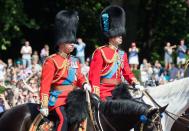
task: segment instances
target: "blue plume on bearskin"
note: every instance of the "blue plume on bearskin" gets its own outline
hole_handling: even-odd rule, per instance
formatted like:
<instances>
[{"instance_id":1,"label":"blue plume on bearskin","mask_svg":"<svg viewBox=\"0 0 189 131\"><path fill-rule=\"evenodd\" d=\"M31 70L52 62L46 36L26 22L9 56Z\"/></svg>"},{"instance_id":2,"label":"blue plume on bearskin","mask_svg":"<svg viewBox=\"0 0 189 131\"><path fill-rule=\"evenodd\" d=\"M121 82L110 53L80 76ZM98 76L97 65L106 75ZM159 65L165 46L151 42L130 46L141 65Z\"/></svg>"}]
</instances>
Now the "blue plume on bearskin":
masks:
<instances>
[{"instance_id":1,"label":"blue plume on bearskin","mask_svg":"<svg viewBox=\"0 0 189 131\"><path fill-rule=\"evenodd\" d=\"M102 14L103 25L105 33L106 32L108 32L109 28L109 19L108 21L109 17L108 13L103 13L105 14Z\"/></svg>"},{"instance_id":2,"label":"blue plume on bearskin","mask_svg":"<svg viewBox=\"0 0 189 131\"><path fill-rule=\"evenodd\" d=\"M100 23L101 29L104 34L107 38L118 36L121 36L125 34L126 32L125 26L126 18L125 12L124 9L119 6L115 5L113 5L106 7L101 13L100 19Z\"/></svg>"}]
</instances>

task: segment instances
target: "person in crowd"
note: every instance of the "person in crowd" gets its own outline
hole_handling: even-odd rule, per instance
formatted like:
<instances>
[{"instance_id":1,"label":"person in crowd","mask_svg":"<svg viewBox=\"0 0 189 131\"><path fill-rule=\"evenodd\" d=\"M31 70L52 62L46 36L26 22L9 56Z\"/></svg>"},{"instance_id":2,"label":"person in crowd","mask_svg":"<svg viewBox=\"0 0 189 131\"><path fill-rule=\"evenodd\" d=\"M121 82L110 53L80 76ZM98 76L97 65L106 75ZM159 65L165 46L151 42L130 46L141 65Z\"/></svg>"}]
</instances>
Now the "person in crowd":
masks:
<instances>
[{"instance_id":1,"label":"person in crowd","mask_svg":"<svg viewBox=\"0 0 189 131\"><path fill-rule=\"evenodd\" d=\"M153 71L152 65L153 64L149 63L148 62L147 67L148 79L152 79Z\"/></svg>"},{"instance_id":2,"label":"person in crowd","mask_svg":"<svg viewBox=\"0 0 189 131\"><path fill-rule=\"evenodd\" d=\"M185 70L185 65L183 64L179 67L178 71L179 69L178 75L178 79L180 79L184 78Z\"/></svg>"},{"instance_id":3,"label":"person in crowd","mask_svg":"<svg viewBox=\"0 0 189 131\"><path fill-rule=\"evenodd\" d=\"M186 53L187 47L186 47L184 39L181 39L180 44L178 47L177 52L178 53L177 58L177 64L179 68L182 64L185 64L186 60Z\"/></svg>"},{"instance_id":4,"label":"person in crowd","mask_svg":"<svg viewBox=\"0 0 189 131\"><path fill-rule=\"evenodd\" d=\"M34 73L40 73L42 69L41 65L37 63L39 62L36 60L32 60L32 65L29 67L33 74Z\"/></svg>"},{"instance_id":5,"label":"person in crowd","mask_svg":"<svg viewBox=\"0 0 189 131\"><path fill-rule=\"evenodd\" d=\"M0 112L2 112L11 108L6 99L4 93L2 94L0 94Z\"/></svg>"},{"instance_id":6,"label":"person in crowd","mask_svg":"<svg viewBox=\"0 0 189 131\"><path fill-rule=\"evenodd\" d=\"M91 61L89 75L89 81L92 86L94 93L96 93L103 100L111 99L112 94L111 94L113 89L119 84L122 82L121 79L122 74L126 80L131 84L137 84L139 83L132 72L131 71L128 63L127 54L123 51L119 49L119 45L122 44L122 37L125 33L125 11L119 6L113 5L107 7L102 11L100 16L101 24L101 29L104 34L108 40L107 44L98 48L94 51L92 60ZM118 15L113 15L116 14Z\"/></svg>"},{"instance_id":7,"label":"person in crowd","mask_svg":"<svg viewBox=\"0 0 189 131\"><path fill-rule=\"evenodd\" d=\"M164 70L164 71L161 75L159 81L160 86L161 85L166 83L170 81L170 77L169 72L168 70Z\"/></svg>"},{"instance_id":8,"label":"person in crowd","mask_svg":"<svg viewBox=\"0 0 189 131\"><path fill-rule=\"evenodd\" d=\"M165 47L164 48L164 52L165 50L164 56L165 68L168 69L169 69L170 65L173 61L172 54L174 50L175 47L176 49L176 45L171 46L171 43L169 42L167 42Z\"/></svg>"},{"instance_id":9,"label":"person in crowd","mask_svg":"<svg viewBox=\"0 0 189 131\"><path fill-rule=\"evenodd\" d=\"M6 75L6 80L11 81L12 81L13 77L13 72L14 68L13 61L11 58L8 58L7 62Z\"/></svg>"},{"instance_id":10,"label":"person in crowd","mask_svg":"<svg viewBox=\"0 0 189 131\"><path fill-rule=\"evenodd\" d=\"M85 62L85 64L83 64L81 68L81 72L84 76L88 76L88 73L90 69L89 62L90 64L90 59L88 57Z\"/></svg>"},{"instance_id":11,"label":"person in crowd","mask_svg":"<svg viewBox=\"0 0 189 131\"><path fill-rule=\"evenodd\" d=\"M39 63L39 56L37 51L34 51L33 55L32 56L32 61L37 61L35 62Z\"/></svg>"},{"instance_id":12,"label":"person in crowd","mask_svg":"<svg viewBox=\"0 0 189 131\"><path fill-rule=\"evenodd\" d=\"M139 55L138 57L139 50L136 46L136 43L134 42L132 42L131 47L129 49L129 65L130 63L131 70L137 70L137 68L139 64Z\"/></svg>"},{"instance_id":13,"label":"person in crowd","mask_svg":"<svg viewBox=\"0 0 189 131\"><path fill-rule=\"evenodd\" d=\"M44 61L49 55L49 47L46 43L44 46L44 48L42 48L40 53L41 63L44 63Z\"/></svg>"},{"instance_id":14,"label":"person in crowd","mask_svg":"<svg viewBox=\"0 0 189 131\"><path fill-rule=\"evenodd\" d=\"M91 90L91 88L86 79L81 73L81 67L79 62L77 58L70 55L70 54L74 49L74 44L73 44L76 40L76 32L79 19L78 14L76 11L71 11L63 10L59 12L58 12L55 19L55 44L58 50L57 53L50 56L46 59L43 65L42 70L40 89L40 96L41 106L40 111L44 116L48 116L50 110L53 113L57 114L57 121L58 125L56 126L56 130L59 131L67 131L67 120L65 112L65 106L67 97L70 92L78 87L82 89Z\"/></svg>"},{"instance_id":15,"label":"person in crowd","mask_svg":"<svg viewBox=\"0 0 189 131\"><path fill-rule=\"evenodd\" d=\"M23 46L22 47L20 52L22 55L22 60L24 68L25 68L31 65L31 61L32 47L30 46L30 42L29 41L25 41L25 45Z\"/></svg>"},{"instance_id":16,"label":"person in crowd","mask_svg":"<svg viewBox=\"0 0 189 131\"><path fill-rule=\"evenodd\" d=\"M173 81L178 78L179 72L179 71L177 67L173 62L171 65L171 68L169 69L170 77L170 81Z\"/></svg>"},{"instance_id":17,"label":"person in crowd","mask_svg":"<svg viewBox=\"0 0 189 131\"><path fill-rule=\"evenodd\" d=\"M76 49L76 57L78 57L81 63L81 64L85 64L85 49L86 45L81 38L78 38L77 41L78 44L74 44L74 46Z\"/></svg>"},{"instance_id":18,"label":"person in crowd","mask_svg":"<svg viewBox=\"0 0 189 131\"><path fill-rule=\"evenodd\" d=\"M156 85L158 85L160 79L161 73L163 69L162 65L160 64L159 60L156 60L153 67L153 75L156 82Z\"/></svg>"},{"instance_id":19,"label":"person in crowd","mask_svg":"<svg viewBox=\"0 0 189 131\"><path fill-rule=\"evenodd\" d=\"M144 85L144 84L148 79L148 62L146 58L145 59L144 57L143 62L140 66L141 77L141 81L143 85Z\"/></svg>"},{"instance_id":20,"label":"person in crowd","mask_svg":"<svg viewBox=\"0 0 189 131\"><path fill-rule=\"evenodd\" d=\"M0 84L4 85L4 83L6 75L6 70L7 64L4 63L3 60L0 59Z\"/></svg>"},{"instance_id":21,"label":"person in crowd","mask_svg":"<svg viewBox=\"0 0 189 131\"><path fill-rule=\"evenodd\" d=\"M7 63L7 69L10 69L14 67L13 60L10 58L8 58Z\"/></svg>"}]
</instances>

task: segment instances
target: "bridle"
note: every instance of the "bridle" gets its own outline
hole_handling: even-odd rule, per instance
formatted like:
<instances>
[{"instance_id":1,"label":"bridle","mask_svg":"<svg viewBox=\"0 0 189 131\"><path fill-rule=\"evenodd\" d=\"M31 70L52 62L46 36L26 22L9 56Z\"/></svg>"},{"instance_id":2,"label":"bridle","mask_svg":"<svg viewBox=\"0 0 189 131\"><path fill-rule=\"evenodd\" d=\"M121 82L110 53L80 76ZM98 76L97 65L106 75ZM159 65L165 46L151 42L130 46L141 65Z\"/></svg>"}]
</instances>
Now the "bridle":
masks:
<instances>
[{"instance_id":1,"label":"bridle","mask_svg":"<svg viewBox=\"0 0 189 131\"><path fill-rule=\"evenodd\" d=\"M93 127L95 131L104 131L101 123L101 120L100 115L104 121L108 126L109 127L110 127L112 131L117 131L114 127L109 121L103 113L99 110L100 104L99 99L95 97L93 98L96 99L98 101L98 105L97 107L93 109L91 105L90 96L88 91L86 91L86 99L88 103L88 109L91 122L92 120ZM157 131L162 131L161 120L160 112L157 112L155 116L153 115L151 120L148 121L153 124L153 127L156 127ZM143 128L145 124L143 123L141 123L140 127L140 131L143 131ZM137 125L140 123L135 124Z\"/></svg>"},{"instance_id":2,"label":"bridle","mask_svg":"<svg viewBox=\"0 0 189 131\"><path fill-rule=\"evenodd\" d=\"M156 115L153 115L151 119L147 118L146 122L142 122L141 120L137 123L136 124L134 127L137 127L138 124L139 130L140 131L145 131L144 126L147 125L148 127L148 123L150 125L151 124L153 129L153 131L155 127L156 131L163 131L161 124L161 116L159 111L158 111L154 114ZM153 107L149 109L149 112L152 108L153 109Z\"/></svg>"},{"instance_id":3,"label":"bridle","mask_svg":"<svg viewBox=\"0 0 189 131\"><path fill-rule=\"evenodd\" d=\"M165 114L171 118L173 120L178 123L182 125L185 125L179 120L176 119L180 118L182 120L189 122L189 119L184 118L177 115L166 110L165 109ZM161 107L152 97L149 93L144 90L143 92L142 90L142 94L143 94L147 97L159 108L161 108ZM176 118L172 117L174 116L178 118Z\"/></svg>"}]
</instances>

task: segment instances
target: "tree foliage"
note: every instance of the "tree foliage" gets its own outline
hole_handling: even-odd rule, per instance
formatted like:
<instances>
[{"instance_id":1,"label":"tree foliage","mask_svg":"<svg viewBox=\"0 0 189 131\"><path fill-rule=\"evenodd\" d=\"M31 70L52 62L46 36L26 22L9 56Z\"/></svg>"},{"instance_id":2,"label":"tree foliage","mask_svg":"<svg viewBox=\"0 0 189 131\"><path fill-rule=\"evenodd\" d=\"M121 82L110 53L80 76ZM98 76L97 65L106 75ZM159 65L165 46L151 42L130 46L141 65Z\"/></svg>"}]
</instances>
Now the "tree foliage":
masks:
<instances>
[{"instance_id":1,"label":"tree foliage","mask_svg":"<svg viewBox=\"0 0 189 131\"><path fill-rule=\"evenodd\" d=\"M78 33L78 36L84 38L88 45L90 55L92 50L96 45L100 45L99 38L101 38L102 34L99 27L99 15L103 8L110 3L106 0L100 0L96 1L92 0L83 1L77 0L41 0L37 1L19 0L0 0L0 25L1 29L0 36L0 49L6 49L7 46L11 44L11 40L24 38L24 34L31 35L31 33L39 33L46 34L52 30L54 25L54 20L55 14L59 11L63 9L76 10L79 12L80 21ZM149 55L148 51L146 55L151 56L155 58L163 58L158 54L163 54L162 48L164 45L165 41L169 41L173 43L177 43L181 38L185 38L189 44L189 7L184 0L160 0L162 1L154 0L130 0L132 4L131 5L130 10L133 6L137 6L138 10L138 16L133 14L133 21L137 16L138 20L138 23L133 22L127 23L127 28L133 26L137 26L136 30L129 30L129 32L127 33L136 32L137 36L136 40L140 45L141 50L151 50L153 53ZM128 4L129 0L120 2L121 0L117 3L122 3L123 7ZM128 12L133 12L126 9L126 13L128 17ZM50 37L46 37L43 39L52 40ZM116 3L116 0L108 0L111 2Z\"/></svg>"},{"instance_id":2,"label":"tree foliage","mask_svg":"<svg viewBox=\"0 0 189 131\"><path fill-rule=\"evenodd\" d=\"M0 36L0 49L6 50L6 47L10 45L11 41L11 39L13 39L21 36L23 32L22 31L22 27L24 26L28 28L36 28L38 27L34 19L28 18L24 11L23 10L23 5L24 7L22 0L3 0L1 1L0 2L0 25L1 29Z\"/></svg>"},{"instance_id":3,"label":"tree foliage","mask_svg":"<svg viewBox=\"0 0 189 131\"><path fill-rule=\"evenodd\" d=\"M89 43L89 47L97 43L97 39L100 35L99 26L99 15L101 11L104 7L108 5L108 1L102 0L96 1L92 0L82 1L58 0L53 1L51 0L29 1L25 0L5 0L0 2L0 25L1 29L0 36L0 49L5 49L11 44L11 40L15 40L16 37L18 41L19 40L23 39L23 37L28 37L24 34L30 35L34 32L36 33L40 32L41 33L46 34L50 32L51 38L47 37L45 37L46 41L48 41L52 42L53 36L51 35L53 31L52 32L54 25L54 18L57 12L63 9L73 10L77 10L79 13L80 21L78 35L79 37L83 37ZM19 43L21 42L16 42Z\"/></svg>"},{"instance_id":4,"label":"tree foliage","mask_svg":"<svg viewBox=\"0 0 189 131\"><path fill-rule=\"evenodd\" d=\"M157 58L164 58L160 56L162 56L163 52L162 48L165 46L165 41L169 41L173 44L178 44L179 40L183 38L188 42L189 42L189 7L184 0L165 0L161 1L155 0L143 0L145 1L141 1L140 14L141 12L140 18L141 16L139 23L138 40L142 43L147 43L143 46L148 49L149 49L153 52L153 56ZM156 54L160 54L159 56Z\"/></svg>"}]
</instances>

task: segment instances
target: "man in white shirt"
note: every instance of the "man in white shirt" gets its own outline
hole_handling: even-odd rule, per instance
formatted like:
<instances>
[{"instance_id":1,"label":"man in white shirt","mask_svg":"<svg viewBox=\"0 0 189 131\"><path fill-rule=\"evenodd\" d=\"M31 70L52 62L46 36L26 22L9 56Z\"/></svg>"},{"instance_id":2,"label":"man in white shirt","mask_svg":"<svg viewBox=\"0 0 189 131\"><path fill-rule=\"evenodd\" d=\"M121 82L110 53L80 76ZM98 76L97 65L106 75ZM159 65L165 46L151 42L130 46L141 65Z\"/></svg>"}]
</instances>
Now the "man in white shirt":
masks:
<instances>
[{"instance_id":1,"label":"man in white shirt","mask_svg":"<svg viewBox=\"0 0 189 131\"><path fill-rule=\"evenodd\" d=\"M31 61L32 47L30 45L29 41L25 41L25 45L23 46L22 47L20 52L22 55L22 60L24 68L29 67L27 66L31 66Z\"/></svg>"}]
</instances>

